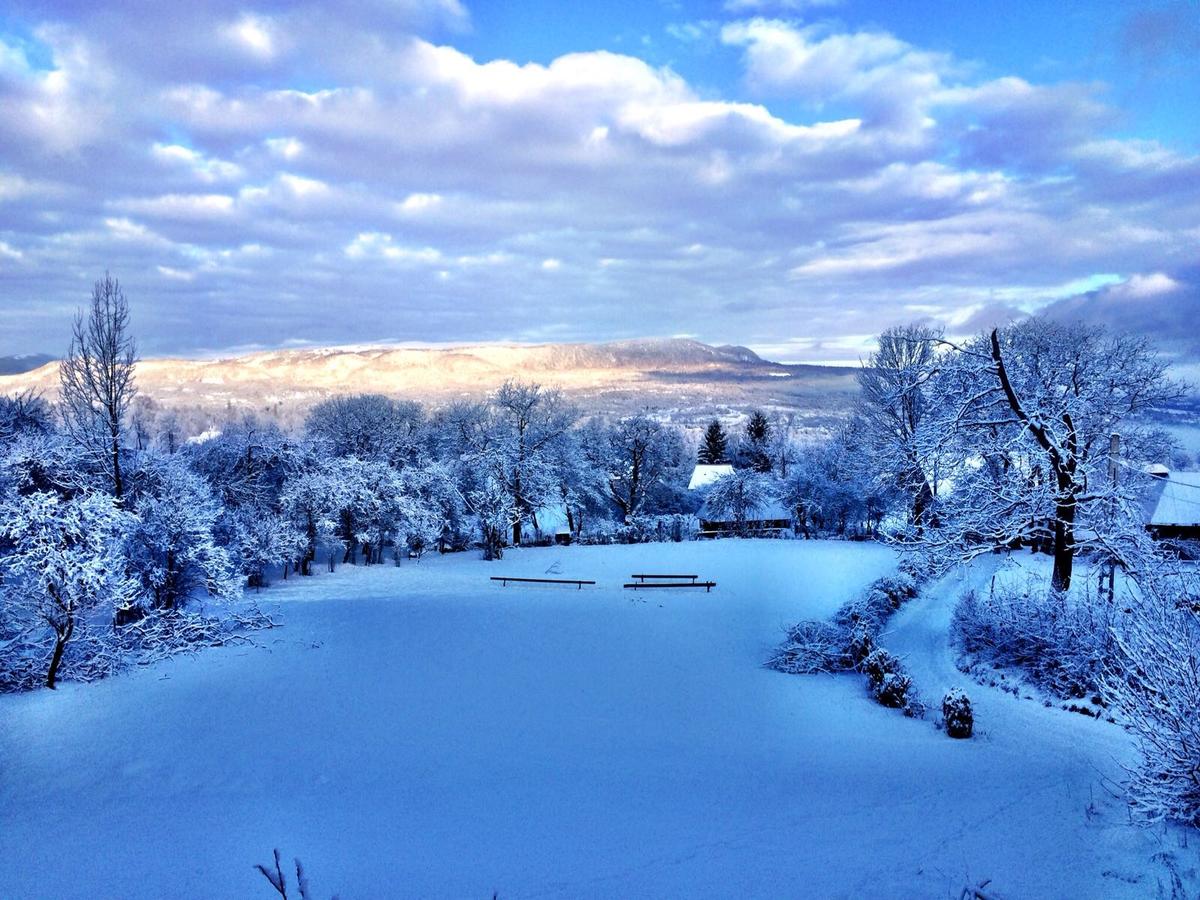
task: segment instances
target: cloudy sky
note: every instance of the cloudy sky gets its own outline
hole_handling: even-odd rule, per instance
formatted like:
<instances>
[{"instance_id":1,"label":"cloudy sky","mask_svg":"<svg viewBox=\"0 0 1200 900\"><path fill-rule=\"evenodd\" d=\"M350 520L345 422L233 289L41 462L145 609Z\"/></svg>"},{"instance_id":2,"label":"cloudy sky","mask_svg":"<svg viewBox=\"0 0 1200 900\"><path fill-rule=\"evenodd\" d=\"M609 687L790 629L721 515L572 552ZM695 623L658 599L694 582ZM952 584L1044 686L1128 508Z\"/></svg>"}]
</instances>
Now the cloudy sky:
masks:
<instances>
[{"instance_id":1,"label":"cloudy sky","mask_svg":"<svg viewBox=\"0 0 1200 900\"><path fill-rule=\"evenodd\" d=\"M448 0L351 0L338 7L232 0L23 3L0 1L0 354L64 350L71 313L107 268L123 280L144 354L184 354L297 344L383 341L594 340L685 334L713 343L744 343L773 358L795 361L855 361L882 326L922 318L960 332L1044 307L1195 335L1200 254L1200 9L1195 2L963 3L953 0L633 0L585 3Z\"/></svg>"}]
</instances>

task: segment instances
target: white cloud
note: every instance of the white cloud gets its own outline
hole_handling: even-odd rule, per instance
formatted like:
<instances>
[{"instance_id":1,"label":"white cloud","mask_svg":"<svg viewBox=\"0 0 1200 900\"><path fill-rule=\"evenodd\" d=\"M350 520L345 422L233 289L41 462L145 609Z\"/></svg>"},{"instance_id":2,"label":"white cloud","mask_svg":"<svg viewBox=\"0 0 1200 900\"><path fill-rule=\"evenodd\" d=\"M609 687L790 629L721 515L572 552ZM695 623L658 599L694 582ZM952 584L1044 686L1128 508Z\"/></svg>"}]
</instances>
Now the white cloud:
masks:
<instances>
[{"instance_id":1,"label":"white cloud","mask_svg":"<svg viewBox=\"0 0 1200 900\"><path fill-rule=\"evenodd\" d=\"M1146 274L1134 274L1128 280L1112 289L1114 293L1124 297L1139 299L1154 297L1178 291L1182 286L1179 282L1165 273L1157 272Z\"/></svg>"},{"instance_id":2,"label":"white cloud","mask_svg":"<svg viewBox=\"0 0 1200 900\"><path fill-rule=\"evenodd\" d=\"M224 30L225 36L236 46L251 56L263 61L268 61L274 58L278 52L276 26L268 17L244 13L240 18L226 26Z\"/></svg>"},{"instance_id":3,"label":"white cloud","mask_svg":"<svg viewBox=\"0 0 1200 900\"><path fill-rule=\"evenodd\" d=\"M398 206L402 213L421 213L435 208L442 205L444 198L439 194L435 193L417 192L407 196Z\"/></svg>"},{"instance_id":4,"label":"white cloud","mask_svg":"<svg viewBox=\"0 0 1200 900\"><path fill-rule=\"evenodd\" d=\"M756 13L763 13L775 11L797 12L824 9L839 6L843 0L725 0L723 7L726 11L737 14Z\"/></svg>"},{"instance_id":5,"label":"white cloud","mask_svg":"<svg viewBox=\"0 0 1200 900\"><path fill-rule=\"evenodd\" d=\"M298 158L304 151L304 146L302 142L294 138L288 137L280 137L276 138L268 138L263 142L270 153L282 159L290 162Z\"/></svg>"},{"instance_id":6,"label":"white cloud","mask_svg":"<svg viewBox=\"0 0 1200 900\"><path fill-rule=\"evenodd\" d=\"M417 337L479 339L500 327L495 298L521 298L503 308L506 335L562 328L572 338L627 334L633 305L640 332L672 333L684 322L704 323L709 338L770 345L812 334L811 353L829 353L905 316L969 323L999 302L1024 308L1046 302L1091 273L1138 272L1122 287L1132 299L1176 282L1200 235L1200 158L1157 142L1117 139L1108 132L1112 114L1096 85L1037 84L1016 74L981 81L967 65L884 32L759 18L727 24L718 35L741 56L748 91L691 84L673 69L615 52L574 52L542 64L480 59L416 34L467 18L458 3L412 1L390 5L401 24L389 26L352 4L336 14L200 10L143 11L154 27L118 10L99 29L89 20L43 27L36 70L22 52L0 43L0 189L5 247L22 255L20 272L56 303L76 302L79 281L110 266L134 285L143 274L160 294L145 300L158 312L161 340L272 341L282 332L324 340L355 339L365 322L409 312ZM312 324L332 291L351 297L362 312L329 330ZM0 315L27 339L37 327L14 294L0 297ZM254 298L262 314L235 325L215 298ZM700 24L680 37L712 36L715 26ZM193 310L187 328L179 327L175 309Z\"/></svg>"}]
</instances>

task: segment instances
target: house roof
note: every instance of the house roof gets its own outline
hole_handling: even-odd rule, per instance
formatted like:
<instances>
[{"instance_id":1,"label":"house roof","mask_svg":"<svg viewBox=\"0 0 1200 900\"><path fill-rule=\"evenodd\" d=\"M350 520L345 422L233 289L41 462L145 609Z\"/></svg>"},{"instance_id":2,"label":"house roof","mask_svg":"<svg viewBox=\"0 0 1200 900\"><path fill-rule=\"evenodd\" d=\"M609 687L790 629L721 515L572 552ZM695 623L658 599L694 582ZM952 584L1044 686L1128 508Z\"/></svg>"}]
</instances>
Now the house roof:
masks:
<instances>
[{"instance_id":1,"label":"house roof","mask_svg":"<svg viewBox=\"0 0 1200 900\"><path fill-rule=\"evenodd\" d=\"M1200 472L1190 471L1188 472L1172 472L1168 475L1157 479L1158 483L1148 499L1149 515L1148 524L1152 526L1200 526Z\"/></svg>"},{"instance_id":2,"label":"house roof","mask_svg":"<svg viewBox=\"0 0 1200 900\"><path fill-rule=\"evenodd\" d=\"M731 464L698 464L694 470L688 486L688 490L695 490L709 486L721 477L733 474L734 469Z\"/></svg>"}]
</instances>

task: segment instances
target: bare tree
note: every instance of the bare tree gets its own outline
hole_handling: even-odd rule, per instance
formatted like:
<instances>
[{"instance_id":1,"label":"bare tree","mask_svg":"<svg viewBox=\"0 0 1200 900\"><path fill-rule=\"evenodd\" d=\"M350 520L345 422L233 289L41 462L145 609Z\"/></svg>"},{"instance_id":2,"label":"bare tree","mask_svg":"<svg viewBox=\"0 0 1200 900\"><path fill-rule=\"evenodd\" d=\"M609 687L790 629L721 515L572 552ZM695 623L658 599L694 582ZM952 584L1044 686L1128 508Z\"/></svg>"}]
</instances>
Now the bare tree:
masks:
<instances>
[{"instance_id":1,"label":"bare tree","mask_svg":"<svg viewBox=\"0 0 1200 900\"><path fill-rule=\"evenodd\" d=\"M112 495L120 502L124 492L121 459L121 442L127 414L136 392L133 376L137 353L128 328L129 315L127 302L117 279L106 273L105 278L95 283L87 312L80 311L75 318L69 350L60 365L60 394L63 420L68 433L83 450L94 457L97 467L105 473Z\"/></svg>"}]
</instances>

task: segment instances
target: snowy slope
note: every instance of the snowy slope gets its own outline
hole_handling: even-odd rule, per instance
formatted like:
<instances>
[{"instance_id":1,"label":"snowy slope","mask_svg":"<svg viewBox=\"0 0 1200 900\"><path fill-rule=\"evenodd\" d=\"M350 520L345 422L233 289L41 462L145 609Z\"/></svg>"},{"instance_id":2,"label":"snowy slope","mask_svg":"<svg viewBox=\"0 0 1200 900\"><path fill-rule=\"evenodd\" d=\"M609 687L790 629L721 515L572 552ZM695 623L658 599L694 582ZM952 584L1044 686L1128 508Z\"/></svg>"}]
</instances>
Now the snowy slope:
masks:
<instances>
[{"instance_id":1,"label":"snowy slope","mask_svg":"<svg viewBox=\"0 0 1200 900\"><path fill-rule=\"evenodd\" d=\"M304 860L319 897L528 897L956 897L965 884L991 877L999 897L1147 896L1156 876L1153 836L1128 827L1097 783L1128 748L1117 730L1016 703L1002 720L988 715L982 740L953 743L930 726L870 704L857 677L789 677L760 667L786 623L825 614L896 562L880 545L768 541L521 550L492 565L461 555L394 567L349 568L263 592L288 624L259 638L267 647L209 651L98 684L0 699L0 893L5 897L269 897L251 863L268 860L273 845ZM716 591L623 592L618 585L632 572L691 571L719 581ZM487 576L498 573L596 578L595 589L499 586Z\"/></svg>"}]
</instances>

